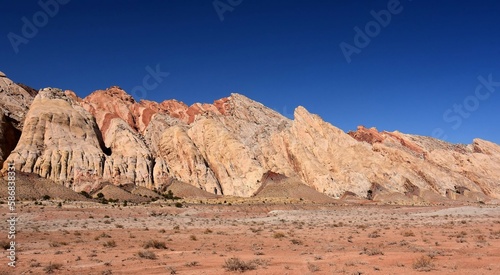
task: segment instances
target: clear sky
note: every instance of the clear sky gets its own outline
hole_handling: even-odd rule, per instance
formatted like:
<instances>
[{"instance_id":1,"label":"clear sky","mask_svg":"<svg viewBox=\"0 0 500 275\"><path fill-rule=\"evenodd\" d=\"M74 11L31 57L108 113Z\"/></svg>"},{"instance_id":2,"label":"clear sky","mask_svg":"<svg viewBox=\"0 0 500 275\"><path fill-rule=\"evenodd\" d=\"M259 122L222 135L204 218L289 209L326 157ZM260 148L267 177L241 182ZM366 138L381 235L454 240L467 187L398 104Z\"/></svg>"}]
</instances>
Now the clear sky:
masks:
<instances>
[{"instance_id":1,"label":"clear sky","mask_svg":"<svg viewBox=\"0 0 500 275\"><path fill-rule=\"evenodd\" d=\"M384 130L439 137L455 143L469 143L477 136L500 144L500 1L443 1L405 0L362 1L232 0L156 0L148 1L42 0L38 1L8 1L2 4L0 23L0 69L10 78L38 89L47 86L74 90L81 98L95 90L117 85L129 92L147 87L148 91L132 94L137 98L159 101L175 98L186 103L210 102L236 91L268 106L291 118L294 108L301 105L344 131L354 130L359 125ZM161 72L143 82L144 78L157 69ZM53 3L45 8L39 3Z\"/></svg>"}]
</instances>

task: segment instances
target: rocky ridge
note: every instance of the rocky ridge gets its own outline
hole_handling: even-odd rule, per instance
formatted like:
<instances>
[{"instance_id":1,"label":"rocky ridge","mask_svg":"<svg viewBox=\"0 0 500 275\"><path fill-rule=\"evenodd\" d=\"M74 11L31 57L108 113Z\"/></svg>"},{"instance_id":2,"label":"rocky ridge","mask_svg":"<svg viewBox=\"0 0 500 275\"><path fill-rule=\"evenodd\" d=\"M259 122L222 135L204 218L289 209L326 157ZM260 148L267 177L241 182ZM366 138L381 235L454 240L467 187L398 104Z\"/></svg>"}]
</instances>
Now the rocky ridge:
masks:
<instances>
[{"instance_id":1,"label":"rocky ridge","mask_svg":"<svg viewBox=\"0 0 500 275\"><path fill-rule=\"evenodd\" d=\"M447 197L451 199L466 198L475 201L500 197L500 145L476 138L471 145L457 145L431 138L394 132L381 132L360 126L356 131L346 133L309 112L303 107L297 107L292 120L240 94L232 94L211 104L194 104L190 106L175 100L167 100L160 103L142 100L138 102L117 86L97 91L82 99L72 92L49 88L40 90L34 99L28 91L2 76L0 81L3 93L0 108L6 110L0 120L1 144L15 144L15 150L2 148L3 160L14 161L18 170L28 173L34 173L74 189L90 191L105 181L116 185L131 183L151 189L162 187L176 181L184 182L204 191L220 195L252 196L257 194L263 183L263 175L271 173L285 177L291 182L301 182L326 195L337 198L347 194L379 200L403 201L410 203ZM11 135L15 128L23 133L18 137ZM11 102L22 97L24 101L18 105Z\"/></svg>"}]
</instances>

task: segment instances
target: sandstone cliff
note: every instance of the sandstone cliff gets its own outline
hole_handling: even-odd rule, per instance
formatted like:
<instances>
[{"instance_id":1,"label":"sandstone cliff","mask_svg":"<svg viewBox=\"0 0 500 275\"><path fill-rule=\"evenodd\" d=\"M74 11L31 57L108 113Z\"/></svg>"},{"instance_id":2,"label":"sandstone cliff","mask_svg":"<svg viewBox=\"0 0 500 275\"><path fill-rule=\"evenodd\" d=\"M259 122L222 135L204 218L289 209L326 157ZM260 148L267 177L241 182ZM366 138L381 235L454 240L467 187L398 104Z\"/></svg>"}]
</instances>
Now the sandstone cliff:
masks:
<instances>
[{"instance_id":1,"label":"sandstone cliff","mask_svg":"<svg viewBox=\"0 0 500 275\"><path fill-rule=\"evenodd\" d=\"M0 72L0 167L2 166L4 161L15 147L20 137L25 117L36 93L33 89L25 85L12 82L3 72Z\"/></svg>"},{"instance_id":2,"label":"sandstone cliff","mask_svg":"<svg viewBox=\"0 0 500 275\"><path fill-rule=\"evenodd\" d=\"M0 161L7 159L15 162L19 170L40 175L77 190L90 190L105 181L116 185L131 183L149 188L162 188L175 182L184 182L207 192L228 195L251 196L261 191L263 175L271 173L280 174L296 185L301 182L329 196L338 198L346 194L384 201L404 201L408 203L435 200L439 198L485 200L489 197L500 198L500 146L477 138L471 145L455 145L431 138L392 132L381 132L360 126L357 131L346 133L301 107L295 109L293 121L241 94L232 94L211 104L194 104L190 106L175 100L167 100L160 103L149 101L137 102L119 87L96 91L82 100L72 92L49 88L41 90L31 104L31 93L2 76L2 89L11 91L3 94L0 118L1 150ZM13 101L20 97L26 99L18 106ZM14 131L22 131L22 135L16 139Z\"/></svg>"},{"instance_id":3,"label":"sandstone cliff","mask_svg":"<svg viewBox=\"0 0 500 275\"><path fill-rule=\"evenodd\" d=\"M8 160L12 161L16 164L16 169L22 172L33 173L60 183L66 186L80 189L89 184L91 185L101 179L106 155L103 152L103 145L99 130L93 117L74 101L59 89L47 88L40 91L34 100L26 116L22 134L16 147L9 156Z\"/></svg>"}]
</instances>

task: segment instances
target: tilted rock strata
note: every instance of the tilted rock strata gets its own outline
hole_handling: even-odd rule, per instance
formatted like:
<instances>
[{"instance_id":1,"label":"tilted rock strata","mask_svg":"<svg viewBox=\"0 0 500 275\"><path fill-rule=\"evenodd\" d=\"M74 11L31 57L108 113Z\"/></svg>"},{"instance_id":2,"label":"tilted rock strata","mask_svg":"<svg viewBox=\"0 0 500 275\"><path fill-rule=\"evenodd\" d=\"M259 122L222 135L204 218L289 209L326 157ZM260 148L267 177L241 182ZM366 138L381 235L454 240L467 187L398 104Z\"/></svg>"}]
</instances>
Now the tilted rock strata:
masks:
<instances>
[{"instance_id":1,"label":"tilted rock strata","mask_svg":"<svg viewBox=\"0 0 500 275\"><path fill-rule=\"evenodd\" d=\"M227 195L248 196L252 195L259 188L259 181L265 171L256 160L255 157L242 142L237 139L225 128L223 124L216 119L212 118L205 118L195 122L188 131L189 136L203 156L208 165L215 175L223 189L223 193Z\"/></svg>"},{"instance_id":2,"label":"tilted rock strata","mask_svg":"<svg viewBox=\"0 0 500 275\"><path fill-rule=\"evenodd\" d=\"M105 147L109 148L110 154L107 158L104 171L104 178L109 179L115 184L126 183L134 183L138 185L150 188L154 188L153 179L153 172L154 158L144 140L144 138L132 129L129 124L119 118L111 119L105 133L103 132Z\"/></svg>"},{"instance_id":3,"label":"tilted rock strata","mask_svg":"<svg viewBox=\"0 0 500 275\"><path fill-rule=\"evenodd\" d=\"M455 145L434 139L395 132L381 132L360 126L357 131L346 133L300 107L295 110L293 121L257 102L238 94L232 94L211 104L194 104L190 106L175 100L169 100L159 103L144 100L137 102L117 86L105 90L97 91L82 100L72 92L49 89L41 90L30 107L19 142L7 159L14 161L21 171L37 174L78 190L90 190L102 183L125 184L131 183L153 189L160 189L176 181L181 181L208 192L227 195L250 196L259 191L264 173L277 173L296 182L302 182L327 195L337 197L348 194L383 200L389 199L415 201L434 200L436 195L452 197L465 197L483 200L485 195L500 198L500 146L477 138L471 145ZM8 140L13 126L6 123L13 118L1 116L0 131L3 141ZM0 162L8 150L1 148ZM19 120L23 112L19 110Z\"/></svg>"},{"instance_id":4,"label":"tilted rock strata","mask_svg":"<svg viewBox=\"0 0 500 275\"><path fill-rule=\"evenodd\" d=\"M360 126L357 131L348 133L357 139L371 144L373 150L388 159L394 164L404 168L407 172L403 175L415 184L443 195L449 190L455 190L455 187L465 187L474 192L480 192L493 197L498 197L500 193L500 146L484 140L476 139L469 145L459 145L447 143L433 138L404 134L397 132L386 132L374 133L375 129L367 129ZM369 139L368 136L376 136L376 139ZM414 172L415 176L409 176L409 172Z\"/></svg>"},{"instance_id":5,"label":"tilted rock strata","mask_svg":"<svg viewBox=\"0 0 500 275\"><path fill-rule=\"evenodd\" d=\"M161 160L165 163L166 168L162 169L171 177L188 183L201 189L213 193L221 194L222 189L217 178L204 157L188 134L186 127L176 125L165 129L160 139L158 152ZM161 178L156 180L160 182Z\"/></svg>"}]
</instances>

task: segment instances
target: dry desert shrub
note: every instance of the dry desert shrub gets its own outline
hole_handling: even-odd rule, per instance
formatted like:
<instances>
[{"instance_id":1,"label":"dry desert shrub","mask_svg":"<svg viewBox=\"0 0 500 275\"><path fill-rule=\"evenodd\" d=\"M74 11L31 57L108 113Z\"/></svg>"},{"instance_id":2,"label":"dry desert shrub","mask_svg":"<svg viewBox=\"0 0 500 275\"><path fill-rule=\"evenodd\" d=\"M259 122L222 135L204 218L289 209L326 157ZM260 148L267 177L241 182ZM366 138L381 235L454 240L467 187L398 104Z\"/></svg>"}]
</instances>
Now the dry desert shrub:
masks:
<instances>
[{"instance_id":1,"label":"dry desert shrub","mask_svg":"<svg viewBox=\"0 0 500 275\"><path fill-rule=\"evenodd\" d=\"M58 263L54 263L50 262L49 265L45 266L43 270L48 274L50 274L57 270L61 269L62 268L62 264Z\"/></svg>"},{"instance_id":2,"label":"dry desert shrub","mask_svg":"<svg viewBox=\"0 0 500 275\"><path fill-rule=\"evenodd\" d=\"M380 235L378 231L376 230L372 232L367 236L370 238L376 238L380 237Z\"/></svg>"},{"instance_id":3,"label":"dry desert shrub","mask_svg":"<svg viewBox=\"0 0 500 275\"><path fill-rule=\"evenodd\" d=\"M177 274L177 270L173 267L166 267L167 273L168 271L167 275L168 274L174 275Z\"/></svg>"},{"instance_id":4,"label":"dry desert shrub","mask_svg":"<svg viewBox=\"0 0 500 275\"><path fill-rule=\"evenodd\" d=\"M107 248L111 248L116 247L116 242L114 240L111 240L107 241L102 245Z\"/></svg>"},{"instance_id":5,"label":"dry desert shrub","mask_svg":"<svg viewBox=\"0 0 500 275\"><path fill-rule=\"evenodd\" d=\"M378 248L371 248L371 249L364 247L362 252L359 253L361 254L365 254L369 256L380 255L384 255L384 253Z\"/></svg>"},{"instance_id":6,"label":"dry desert shrub","mask_svg":"<svg viewBox=\"0 0 500 275\"><path fill-rule=\"evenodd\" d=\"M308 263L307 266L309 271L311 272L315 272L320 271L320 269L317 265L310 263Z\"/></svg>"},{"instance_id":7,"label":"dry desert shrub","mask_svg":"<svg viewBox=\"0 0 500 275\"><path fill-rule=\"evenodd\" d=\"M285 234L282 232L276 232L273 234L273 238L281 239L285 237Z\"/></svg>"},{"instance_id":8,"label":"dry desert shrub","mask_svg":"<svg viewBox=\"0 0 500 275\"><path fill-rule=\"evenodd\" d=\"M143 247L146 249L150 248L161 249L167 249L165 242L154 240L149 240L143 244Z\"/></svg>"},{"instance_id":9,"label":"dry desert shrub","mask_svg":"<svg viewBox=\"0 0 500 275\"><path fill-rule=\"evenodd\" d=\"M433 268L434 270L434 264L432 263L432 259L428 256L423 255L415 260L413 263L413 267L415 270L422 271L431 271Z\"/></svg>"},{"instance_id":10,"label":"dry desert shrub","mask_svg":"<svg viewBox=\"0 0 500 275\"><path fill-rule=\"evenodd\" d=\"M199 266L199 262L197 261L190 261L192 262L188 262L184 265L187 267L192 267Z\"/></svg>"},{"instance_id":11,"label":"dry desert shrub","mask_svg":"<svg viewBox=\"0 0 500 275\"><path fill-rule=\"evenodd\" d=\"M300 240L296 239L292 239L290 240L292 244L297 245L301 245L304 243Z\"/></svg>"},{"instance_id":12,"label":"dry desert shrub","mask_svg":"<svg viewBox=\"0 0 500 275\"><path fill-rule=\"evenodd\" d=\"M249 229L254 233L258 233L262 231L263 231L263 229L259 227L260 228L256 228L250 227Z\"/></svg>"},{"instance_id":13,"label":"dry desert shrub","mask_svg":"<svg viewBox=\"0 0 500 275\"><path fill-rule=\"evenodd\" d=\"M49 245L51 247L58 247L63 246L68 244L65 242L50 242Z\"/></svg>"},{"instance_id":14,"label":"dry desert shrub","mask_svg":"<svg viewBox=\"0 0 500 275\"><path fill-rule=\"evenodd\" d=\"M95 241L96 239L96 241L100 239L101 238L111 238L111 236L103 232L104 233L102 233L94 238Z\"/></svg>"},{"instance_id":15,"label":"dry desert shrub","mask_svg":"<svg viewBox=\"0 0 500 275\"><path fill-rule=\"evenodd\" d=\"M145 251L141 251L136 254L141 258L153 260L157 259L157 255L153 252L148 250L143 250Z\"/></svg>"},{"instance_id":16,"label":"dry desert shrub","mask_svg":"<svg viewBox=\"0 0 500 275\"><path fill-rule=\"evenodd\" d=\"M226 260L223 266L227 271L233 271L244 272L250 270L254 270L258 267L257 266L253 261L250 261L246 262L236 257L233 257Z\"/></svg>"},{"instance_id":17,"label":"dry desert shrub","mask_svg":"<svg viewBox=\"0 0 500 275\"><path fill-rule=\"evenodd\" d=\"M413 237L415 236L414 232L410 230L405 230L407 231L403 231L402 234L404 237Z\"/></svg>"},{"instance_id":18,"label":"dry desert shrub","mask_svg":"<svg viewBox=\"0 0 500 275\"><path fill-rule=\"evenodd\" d=\"M41 265L41 263L36 261L35 259L31 259L30 261L30 265L28 265L32 268L40 267Z\"/></svg>"}]
</instances>

